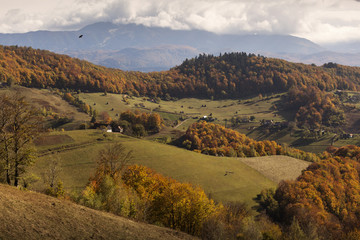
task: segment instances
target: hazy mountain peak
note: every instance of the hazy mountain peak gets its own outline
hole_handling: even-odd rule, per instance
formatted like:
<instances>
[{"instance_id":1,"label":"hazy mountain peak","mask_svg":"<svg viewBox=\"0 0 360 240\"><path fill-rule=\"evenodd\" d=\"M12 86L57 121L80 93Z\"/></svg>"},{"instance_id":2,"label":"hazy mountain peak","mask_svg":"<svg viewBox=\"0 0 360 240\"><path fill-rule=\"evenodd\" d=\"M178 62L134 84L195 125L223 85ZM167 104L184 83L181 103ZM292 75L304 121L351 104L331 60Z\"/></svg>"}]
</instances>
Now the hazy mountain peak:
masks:
<instances>
[{"instance_id":1,"label":"hazy mountain peak","mask_svg":"<svg viewBox=\"0 0 360 240\"><path fill-rule=\"evenodd\" d=\"M217 34L201 30L173 30L169 28L149 27L143 25L131 24L117 24L109 22L99 22L87 26L77 31L41 31L18 34L0 34L0 44L5 45L9 45L30 46L34 48L46 49L60 53L64 53L85 59L98 64L102 64L108 67L125 67L125 70L164 70L170 68L170 64L178 65L186 58L193 58L198 52L216 54L226 52L243 52L261 54L268 56L287 57L291 56L300 61L306 55L312 55L311 59L317 58L313 55L326 51L326 49L306 39L288 35L258 34L251 33L240 35L222 34ZM121 55L115 53L124 49L132 49L137 51L123 51ZM109 58L103 54L99 54L99 49L109 53ZM132 63L124 66L122 62ZM190 47L185 52L184 48L185 46ZM164 64L162 69L158 64ZM177 49L173 46L182 46ZM330 55L328 61L332 61ZM82 39L77 37L83 35ZM323 54L320 59L323 61ZM127 59L133 59L129 62ZM314 62L320 62L315 59Z\"/></svg>"}]
</instances>

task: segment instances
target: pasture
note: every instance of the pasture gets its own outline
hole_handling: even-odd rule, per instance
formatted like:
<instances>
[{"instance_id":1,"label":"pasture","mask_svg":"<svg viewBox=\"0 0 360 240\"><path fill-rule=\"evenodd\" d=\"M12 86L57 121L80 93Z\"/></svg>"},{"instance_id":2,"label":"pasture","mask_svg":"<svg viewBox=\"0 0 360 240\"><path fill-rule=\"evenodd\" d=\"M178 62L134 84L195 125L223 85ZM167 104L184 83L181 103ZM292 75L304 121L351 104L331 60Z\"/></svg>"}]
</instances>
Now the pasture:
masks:
<instances>
[{"instance_id":1,"label":"pasture","mask_svg":"<svg viewBox=\"0 0 360 240\"><path fill-rule=\"evenodd\" d=\"M97 110L98 113L107 112L115 120L121 112L128 110L137 110L149 112L154 111L158 112L164 119L172 121L182 119L189 119L177 129L184 131L188 128L188 126L202 117L211 115L217 120L214 122L224 125L226 119L229 125L231 117L247 117L254 116L257 122L263 119L278 121L284 121L285 119L272 108L275 102L279 100L280 94L272 97L259 99L258 97L240 100L233 100L229 99L225 100L216 100L187 98L174 101L173 100L169 101L162 100L156 104L151 98L135 97L128 97L127 95L121 94L86 93L79 93L79 98Z\"/></svg>"},{"instance_id":2,"label":"pasture","mask_svg":"<svg viewBox=\"0 0 360 240\"><path fill-rule=\"evenodd\" d=\"M60 178L64 183L64 187L69 191L81 191L87 183L90 176L94 171L96 164L96 158L99 150L114 142L120 142L129 150L133 150L133 164L139 164L147 166L166 176L171 177L182 182L189 182L202 187L206 193L216 200L221 201L241 201L253 205L253 199L262 189L275 187L277 184L256 170L245 164L237 158L233 158L209 156L182 149L172 146L146 140L134 138L115 133L111 134L105 134L98 130L80 130L76 131L55 132L50 134L50 136L59 135L66 135L75 140L75 142L64 144L58 144L41 146L39 150L42 155L31 168L29 172L34 174L40 177L46 167L47 161L55 157L59 159L62 170L60 174ZM43 183L39 181L32 186L36 189L41 189ZM226 171L234 172L225 176Z\"/></svg>"}]
</instances>

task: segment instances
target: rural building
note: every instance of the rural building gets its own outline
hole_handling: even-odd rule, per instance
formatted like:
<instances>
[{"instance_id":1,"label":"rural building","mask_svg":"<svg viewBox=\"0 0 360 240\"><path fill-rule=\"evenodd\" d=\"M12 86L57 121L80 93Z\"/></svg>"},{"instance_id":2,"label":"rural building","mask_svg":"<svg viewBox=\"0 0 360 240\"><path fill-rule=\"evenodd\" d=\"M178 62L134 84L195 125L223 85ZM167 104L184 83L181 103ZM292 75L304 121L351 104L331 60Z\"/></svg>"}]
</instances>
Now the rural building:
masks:
<instances>
[{"instance_id":1,"label":"rural building","mask_svg":"<svg viewBox=\"0 0 360 240\"><path fill-rule=\"evenodd\" d=\"M106 132L112 132L112 128L109 124L106 129Z\"/></svg>"}]
</instances>

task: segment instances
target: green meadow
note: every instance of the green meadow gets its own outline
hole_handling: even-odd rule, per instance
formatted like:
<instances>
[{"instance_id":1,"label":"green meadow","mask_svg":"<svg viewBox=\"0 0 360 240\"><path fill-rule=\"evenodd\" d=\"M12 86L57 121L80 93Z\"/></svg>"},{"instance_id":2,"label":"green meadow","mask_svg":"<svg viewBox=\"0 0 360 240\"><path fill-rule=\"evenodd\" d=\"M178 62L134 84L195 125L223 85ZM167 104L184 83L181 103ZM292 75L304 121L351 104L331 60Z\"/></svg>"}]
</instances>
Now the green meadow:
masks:
<instances>
[{"instance_id":1,"label":"green meadow","mask_svg":"<svg viewBox=\"0 0 360 240\"><path fill-rule=\"evenodd\" d=\"M133 151L133 164L139 164L147 166L166 176L171 177L182 182L188 182L202 187L206 193L216 200L221 201L241 201L253 205L253 199L262 189L276 187L275 183L256 170L245 164L236 158L232 158L208 156L172 146L159 143L152 141L134 138L115 133L104 133L99 130L81 130L77 131L54 132L49 135L57 136L66 135L75 140L68 143L43 146L39 147L39 151L42 155L31 168L30 172L40 176L46 167L47 161L54 157L59 159L62 170L60 176L65 188L69 191L79 191L83 189L87 183L90 176L94 171L96 164L96 158L99 150L114 142L121 142L129 151ZM38 181L33 188L41 188L42 182ZM226 171L234 172L225 176Z\"/></svg>"}]
</instances>

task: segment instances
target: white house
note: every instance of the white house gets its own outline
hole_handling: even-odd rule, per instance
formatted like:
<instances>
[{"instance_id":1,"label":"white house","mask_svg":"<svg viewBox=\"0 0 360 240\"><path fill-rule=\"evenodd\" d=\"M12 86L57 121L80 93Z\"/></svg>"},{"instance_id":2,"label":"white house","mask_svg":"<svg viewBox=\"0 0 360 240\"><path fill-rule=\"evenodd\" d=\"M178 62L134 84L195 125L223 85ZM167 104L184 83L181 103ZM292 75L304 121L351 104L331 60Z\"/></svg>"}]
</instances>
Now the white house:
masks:
<instances>
[{"instance_id":1,"label":"white house","mask_svg":"<svg viewBox=\"0 0 360 240\"><path fill-rule=\"evenodd\" d=\"M112 132L112 128L109 124L106 129L106 132Z\"/></svg>"}]
</instances>

